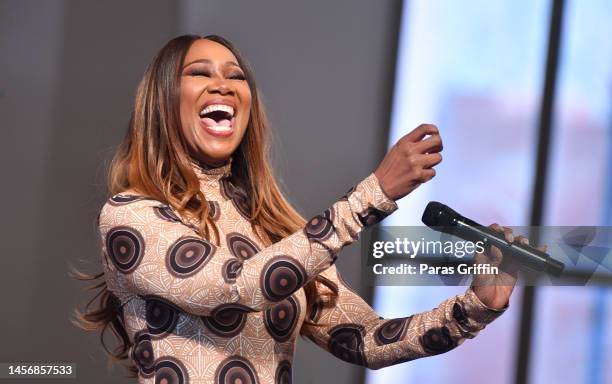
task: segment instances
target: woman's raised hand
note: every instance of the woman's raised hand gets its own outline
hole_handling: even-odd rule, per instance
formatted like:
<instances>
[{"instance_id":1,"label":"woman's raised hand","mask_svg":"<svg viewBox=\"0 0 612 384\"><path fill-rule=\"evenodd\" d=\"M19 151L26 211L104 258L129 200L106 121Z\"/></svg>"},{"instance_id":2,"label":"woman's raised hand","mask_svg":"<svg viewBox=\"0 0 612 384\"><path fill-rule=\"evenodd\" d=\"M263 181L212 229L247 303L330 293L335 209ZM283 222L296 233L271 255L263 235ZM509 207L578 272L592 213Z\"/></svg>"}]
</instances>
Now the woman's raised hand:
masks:
<instances>
[{"instance_id":1,"label":"woman's raised hand","mask_svg":"<svg viewBox=\"0 0 612 384\"><path fill-rule=\"evenodd\" d=\"M443 147L441 138L437 127L432 124L421 124L411 132L400 138L387 154L374 172L379 181L382 188L389 198L397 200L405 196L422 184L433 178L435 174L433 167L442 161L441 151Z\"/></svg>"}]
</instances>

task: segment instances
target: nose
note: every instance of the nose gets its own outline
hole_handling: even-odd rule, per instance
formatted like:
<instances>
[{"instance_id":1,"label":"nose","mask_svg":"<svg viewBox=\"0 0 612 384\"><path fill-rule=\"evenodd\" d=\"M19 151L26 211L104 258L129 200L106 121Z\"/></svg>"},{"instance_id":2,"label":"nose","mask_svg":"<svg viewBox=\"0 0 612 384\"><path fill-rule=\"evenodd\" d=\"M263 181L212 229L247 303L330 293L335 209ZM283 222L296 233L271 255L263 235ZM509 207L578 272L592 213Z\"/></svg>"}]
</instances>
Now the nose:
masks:
<instances>
[{"instance_id":1,"label":"nose","mask_svg":"<svg viewBox=\"0 0 612 384\"><path fill-rule=\"evenodd\" d=\"M216 93L224 95L230 94L234 94L234 89L228 84L227 83L225 79L217 79L217 80L210 84L208 88L208 92L211 93Z\"/></svg>"}]
</instances>

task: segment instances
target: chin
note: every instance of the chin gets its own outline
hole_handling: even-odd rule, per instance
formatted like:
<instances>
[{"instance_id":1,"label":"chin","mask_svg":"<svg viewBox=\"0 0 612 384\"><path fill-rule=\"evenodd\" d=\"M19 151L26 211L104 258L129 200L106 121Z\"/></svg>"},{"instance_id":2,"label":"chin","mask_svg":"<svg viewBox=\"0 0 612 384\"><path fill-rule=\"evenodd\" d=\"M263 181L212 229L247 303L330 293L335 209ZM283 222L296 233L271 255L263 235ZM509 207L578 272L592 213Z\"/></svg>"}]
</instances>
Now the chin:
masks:
<instances>
[{"instance_id":1,"label":"chin","mask_svg":"<svg viewBox=\"0 0 612 384\"><path fill-rule=\"evenodd\" d=\"M196 131L192 148L199 159L207 159L210 161L219 162L227 160L234 152L238 147L243 137L244 131L241 131L239 135L233 137L229 140L226 138L220 138L208 136ZM233 135L239 134L238 132L234 132Z\"/></svg>"},{"instance_id":2,"label":"chin","mask_svg":"<svg viewBox=\"0 0 612 384\"><path fill-rule=\"evenodd\" d=\"M206 159L212 162L218 163L226 161L232 155L234 151L228 145L227 147L214 149L208 148L198 148L198 153L200 154L199 159Z\"/></svg>"}]
</instances>

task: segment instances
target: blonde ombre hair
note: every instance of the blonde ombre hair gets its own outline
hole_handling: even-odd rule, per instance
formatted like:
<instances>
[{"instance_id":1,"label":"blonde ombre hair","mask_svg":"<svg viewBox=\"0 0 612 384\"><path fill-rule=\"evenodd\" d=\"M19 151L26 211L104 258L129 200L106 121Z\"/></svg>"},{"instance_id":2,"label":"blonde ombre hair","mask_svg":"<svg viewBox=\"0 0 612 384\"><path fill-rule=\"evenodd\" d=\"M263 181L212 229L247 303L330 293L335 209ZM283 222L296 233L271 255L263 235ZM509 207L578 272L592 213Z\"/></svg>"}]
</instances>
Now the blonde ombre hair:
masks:
<instances>
[{"instance_id":1,"label":"blonde ombre hair","mask_svg":"<svg viewBox=\"0 0 612 384\"><path fill-rule=\"evenodd\" d=\"M219 36L183 35L170 40L159 52L147 69L138 87L128 130L113 159L109 171L109 188L111 196L129 190L168 204L180 213L199 219L199 235L219 245L219 230L208 214L209 207L193 168L193 161L188 154L185 138L181 135L180 122L180 75L184 59L192 43L199 39L207 39L223 45L233 53L244 73L252 95L251 113L245 134L239 146L232 155L231 173L232 182L244 189L248 198L252 228L266 247L304 227L306 221L288 202L282 194L273 174L269 158L270 127L255 82L254 76L248 64L233 45L227 40ZM85 306L85 312L76 311L76 318L72 321L81 329L101 332L100 337L103 346L114 363L128 358L129 350L132 344L126 331L121 304L116 296L107 289L102 273L92 275L75 271L75 278L86 281L103 280L86 289L99 291ZM310 312L316 304L328 305L337 297L338 287L334 282L320 275L304 286ZM104 335L110 329L120 344L111 351L104 342ZM129 376L134 377L138 374L135 366L128 362ZM323 292L318 290L317 281L330 289ZM308 315L304 323L308 326L320 326L308 320ZM308 334L308 327L303 327L303 336ZM90 308L97 300L97 308Z\"/></svg>"}]
</instances>

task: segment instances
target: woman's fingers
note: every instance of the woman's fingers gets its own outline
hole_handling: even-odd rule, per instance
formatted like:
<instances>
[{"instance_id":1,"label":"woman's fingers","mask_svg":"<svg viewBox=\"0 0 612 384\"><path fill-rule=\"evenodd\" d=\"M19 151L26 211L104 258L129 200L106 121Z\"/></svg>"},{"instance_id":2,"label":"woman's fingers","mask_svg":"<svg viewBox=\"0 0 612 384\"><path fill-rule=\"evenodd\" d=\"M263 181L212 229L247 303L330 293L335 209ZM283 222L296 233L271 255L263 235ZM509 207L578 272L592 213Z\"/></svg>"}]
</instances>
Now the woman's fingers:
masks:
<instances>
[{"instance_id":1,"label":"woman's fingers","mask_svg":"<svg viewBox=\"0 0 612 384\"><path fill-rule=\"evenodd\" d=\"M432 168L428 169L423 169L422 172L422 177L421 179L423 183L428 181L434 177L436 173L436 171Z\"/></svg>"},{"instance_id":2,"label":"woman's fingers","mask_svg":"<svg viewBox=\"0 0 612 384\"><path fill-rule=\"evenodd\" d=\"M507 241L511 243L515 241L515 240L512 229L508 227L504 227L496 223L492 223L489 227L490 228L497 232L503 233L506 240Z\"/></svg>"},{"instance_id":3,"label":"woman's fingers","mask_svg":"<svg viewBox=\"0 0 612 384\"><path fill-rule=\"evenodd\" d=\"M542 246L537 247L537 249L545 253L546 253L547 249L547 245L540 245Z\"/></svg>"},{"instance_id":4,"label":"woman's fingers","mask_svg":"<svg viewBox=\"0 0 612 384\"><path fill-rule=\"evenodd\" d=\"M503 233L505 240L509 243L520 242L524 244L527 239L523 236L519 236L515 237L511 228L502 226L497 223L493 223L488 227L499 233ZM503 257L501 250L498 247L492 246L490 248L489 257L497 261L501 261Z\"/></svg>"},{"instance_id":5,"label":"woman's fingers","mask_svg":"<svg viewBox=\"0 0 612 384\"><path fill-rule=\"evenodd\" d=\"M512 243L514 242L514 236L511 228L507 227L503 227L504 236L507 242Z\"/></svg>"},{"instance_id":6,"label":"woman's fingers","mask_svg":"<svg viewBox=\"0 0 612 384\"><path fill-rule=\"evenodd\" d=\"M442 155L438 153L431 153L433 154L428 154L420 155L418 161L422 166L424 169L430 168L438 164L442 161Z\"/></svg>"},{"instance_id":7,"label":"woman's fingers","mask_svg":"<svg viewBox=\"0 0 612 384\"><path fill-rule=\"evenodd\" d=\"M441 136L438 134L434 134L426 139L414 144L414 152L419 153L425 154L426 153L432 154L430 153L436 153L442 151L443 147Z\"/></svg>"},{"instance_id":8,"label":"woman's fingers","mask_svg":"<svg viewBox=\"0 0 612 384\"><path fill-rule=\"evenodd\" d=\"M525 236L520 235L515 238L515 241L523 245L529 245L529 241L528 240Z\"/></svg>"},{"instance_id":9,"label":"woman's fingers","mask_svg":"<svg viewBox=\"0 0 612 384\"><path fill-rule=\"evenodd\" d=\"M430 124L421 124L416 128L409 133L404 136L400 139L400 143L403 140L414 143L420 140L427 135L435 135L439 133L437 126Z\"/></svg>"}]
</instances>

